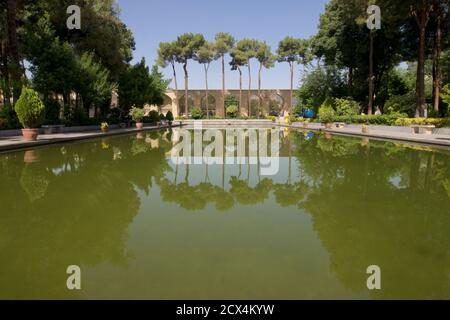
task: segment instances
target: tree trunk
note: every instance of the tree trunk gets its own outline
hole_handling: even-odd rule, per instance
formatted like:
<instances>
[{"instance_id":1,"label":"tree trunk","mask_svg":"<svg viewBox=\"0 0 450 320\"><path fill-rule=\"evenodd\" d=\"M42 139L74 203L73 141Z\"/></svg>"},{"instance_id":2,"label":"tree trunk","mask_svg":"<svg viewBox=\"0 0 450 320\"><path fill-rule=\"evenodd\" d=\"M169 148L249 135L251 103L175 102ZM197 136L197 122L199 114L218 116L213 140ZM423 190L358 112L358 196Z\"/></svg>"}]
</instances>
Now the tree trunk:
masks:
<instances>
[{"instance_id":1,"label":"tree trunk","mask_svg":"<svg viewBox=\"0 0 450 320\"><path fill-rule=\"evenodd\" d=\"M294 72L295 62L290 62L290 100L289 111L289 115L293 114L292 113L293 99L293 92L294 76Z\"/></svg>"},{"instance_id":2,"label":"tree trunk","mask_svg":"<svg viewBox=\"0 0 450 320\"><path fill-rule=\"evenodd\" d=\"M174 62L171 62L173 72L175 88L175 102L177 110L177 114L180 114L178 99L178 87L176 71L175 64Z\"/></svg>"},{"instance_id":3,"label":"tree trunk","mask_svg":"<svg viewBox=\"0 0 450 320\"><path fill-rule=\"evenodd\" d=\"M425 27L420 29L419 47L418 62L417 69L416 92L416 117L424 117L425 113L426 104L425 95L425 43L426 31Z\"/></svg>"},{"instance_id":4,"label":"tree trunk","mask_svg":"<svg viewBox=\"0 0 450 320\"><path fill-rule=\"evenodd\" d=\"M411 15L415 18L419 31L419 37L418 60L417 70L416 89L416 117L422 117L426 116L425 112L426 108L425 85L425 57L426 35L426 30L429 20L430 12L432 11L433 5L426 2L426 0L421 0L421 9L417 11L417 6L411 8Z\"/></svg>"},{"instance_id":5,"label":"tree trunk","mask_svg":"<svg viewBox=\"0 0 450 320\"><path fill-rule=\"evenodd\" d=\"M248 65L249 83L249 87L247 99L248 107L248 115L250 118L251 114L251 86L252 82L251 73L251 65L249 60Z\"/></svg>"},{"instance_id":6,"label":"tree trunk","mask_svg":"<svg viewBox=\"0 0 450 320\"><path fill-rule=\"evenodd\" d=\"M242 107L242 83L243 85L242 76L242 72L241 68L238 67L238 69L240 76L240 81L239 98L239 105L240 103L239 109L243 108Z\"/></svg>"},{"instance_id":7,"label":"tree trunk","mask_svg":"<svg viewBox=\"0 0 450 320\"><path fill-rule=\"evenodd\" d=\"M371 29L370 34L370 39L369 68L369 86L368 107L368 115L372 115L373 113L374 97L374 64L373 60L374 48L374 33Z\"/></svg>"},{"instance_id":8,"label":"tree trunk","mask_svg":"<svg viewBox=\"0 0 450 320\"><path fill-rule=\"evenodd\" d=\"M440 10L439 5L435 1L436 19L436 26L435 41L433 51L433 99L434 111L439 114L440 100L441 81L442 75L441 70L440 63L442 48L441 49L442 41L442 11Z\"/></svg>"},{"instance_id":9,"label":"tree trunk","mask_svg":"<svg viewBox=\"0 0 450 320\"><path fill-rule=\"evenodd\" d=\"M222 55L222 60L221 58L222 66L222 101L223 99L222 108L224 118L226 118L225 101L225 55Z\"/></svg>"},{"instance_id":10,"label":"tree trunk","mask_svg":"<svg viewBox=\"0 0 450 320\"><path fill-rule=\"evenodd\" d=\"M205 96L206 100L205 99L206 109L207 119L209 119L209 99L208 90L209 92L208 85L208 68L206 64L204 66L205 76L206 92Z\"/></svg>"},{"instance_id":11,"label":"tree trunk","mask_svg":"<svg viewBox=\"0 0 450 320\"><path fill-rule=\"evenodd\" d=\"M260 117L262 104L261 89L261 74L263 66L261 63L259 68L258 75L258 95L259 101L258 116L258 120Z\"/></svg>"},{"instance_id":12,"label":"tree trunk","mask_svg":"<svg viewBox=\"0 0 450 320\"><path fill-rule=\"evenodd\" d=\"M187 63L188 62L184 63L183 67L185 74L185 116L188 116L188 100L189 102L188 95L188 76Z\"/></svg>"},{"instance_id":13,"label":"tree trunk","mask_svg":"<svg viewBox=\"0 0 450 320\"><path fill-rule=\"evenodd\" d=\"M7 17L8 35L8 39L9 51L11 58L12 62L11 71L11 77L13 89L13 104L15 104L19 97L21 88L20 84L21 76L20 56L19 55L17 39L17 27L16 23L17 11L17 0L7 0Z\"/></svg>"}]
</instances>

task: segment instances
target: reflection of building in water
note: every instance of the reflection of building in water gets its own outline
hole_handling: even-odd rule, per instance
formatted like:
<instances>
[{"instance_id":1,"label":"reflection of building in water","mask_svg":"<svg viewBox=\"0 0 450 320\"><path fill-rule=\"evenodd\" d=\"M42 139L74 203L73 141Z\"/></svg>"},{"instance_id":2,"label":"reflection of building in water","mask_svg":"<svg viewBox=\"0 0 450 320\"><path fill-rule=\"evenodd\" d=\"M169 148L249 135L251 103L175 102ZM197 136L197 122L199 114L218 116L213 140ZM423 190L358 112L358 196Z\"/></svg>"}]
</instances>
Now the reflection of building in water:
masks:
<instances>
[{"instance_id":1,"label":"reflection of building in water","mask_svg":"<svg viewBox=\"0 0 450 320\"><path fill-rule=\"evenodd\" d=\"M173 163L180 164L209 164L207 165L224 164L230 165L237 164L244 164L259 165L262 175L266 176L278 174L279 166L280 140L281 130L263 129L227 129L189 130L181 129L175 131L172 140L174 145L170 152L170 157Z\"/></svg>"}]
</instances>

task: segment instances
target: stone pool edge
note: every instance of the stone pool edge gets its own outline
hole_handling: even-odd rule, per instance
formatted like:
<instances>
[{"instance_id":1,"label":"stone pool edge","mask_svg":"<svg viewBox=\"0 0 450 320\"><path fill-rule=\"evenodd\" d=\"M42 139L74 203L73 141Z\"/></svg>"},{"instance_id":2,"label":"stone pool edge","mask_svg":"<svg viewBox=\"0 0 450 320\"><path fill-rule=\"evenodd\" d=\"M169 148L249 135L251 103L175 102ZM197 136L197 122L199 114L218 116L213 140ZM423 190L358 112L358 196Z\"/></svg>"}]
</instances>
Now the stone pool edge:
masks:
<instances>
[{"instance_id":1,"label":"stone pool edge","mask_svg":"<svg viewBox=\"0 0 450 320\"><path fill-rule=\"evenodd\" d=\"M180 124L174 124L171 126L151 126L140 129L136 128L116 129L104 133L99 131L91 131L75 132L47 135L40 135L41 139L33 142L29 142L21 140L21 137L0 137L0 153L5 153L7 152L25 150L45 146L61 144L86 140L91 140L103 137L108 137L150 131L155 131L172 128L180 127ZM13 141L8 144L8 140L11 141L11 139L18 139L17 141ZM3 145L2 142L6 142Z\"/></svg>"}]
</instances>

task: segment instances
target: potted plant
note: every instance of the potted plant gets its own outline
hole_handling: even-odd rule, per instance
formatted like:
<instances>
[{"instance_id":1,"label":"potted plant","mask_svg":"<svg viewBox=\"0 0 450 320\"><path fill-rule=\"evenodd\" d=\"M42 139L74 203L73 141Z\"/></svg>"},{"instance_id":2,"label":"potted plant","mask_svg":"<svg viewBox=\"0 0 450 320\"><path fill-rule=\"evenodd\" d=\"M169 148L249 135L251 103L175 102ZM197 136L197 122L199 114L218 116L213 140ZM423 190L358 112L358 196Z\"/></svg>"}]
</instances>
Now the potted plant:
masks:
<instances>
[{"instance_id":1,"label":"potted plant","mask_svg":"<svg viewBox=\"0 0 450 320\"><path fill-rule=\"evenodd\" d=\"M369 128L367 124L363 124L362 127L362 133L367 134L369 133Z\"/></svg>"},{"instance_id":2,"label":"potted plant","mask_svg":"<svg viewBox=\"0 0 450 320\"><path fill-rule=\"evenodd\" d=\"M39 128L42 124L44 120L45 114L45 107L37 92L31 88L23 87L21 95L17 102L15 107L15 111L17 115L19 120L23 127L22 132L23 136L26 141L36 141L39 134Z\"/></svg>"},{"instance_id":3,"label":"potted plant","mask_svg":"<svg viewBox=\"0 0 450 320\"><path fill-rule=\"evenodd\" d=\"M319 119L325 126L326 129L330 129L332 128L332 124L334 117L334 112L330 110L325 110L320 114Z\"/></svg>"},{"instance_id":4,"label":"potted plant","mask_svg":"<svg viewBox=\"0 0 450 320\"><path fill-rule=\"evenodd\" d=\"M104 133L108 132L109 128L109 126L107 122L102 122L101 125L101 131Z\"/></svg>"},{"instance_id":5,"label":"potted plant","mask_svg":"<svg viewBox=\"0 0 450 320\"><path fill-rule=\"evenodd\" d=\"M168 122L169 126L172 126L173 120L174 122L174 117L172 112L170 111L168 111L166 115L166 118Z\"/></svg>"},{"instance_id":6,"label":"potted plant","mask_svg":"<svg viewBox=\"0 0 450 320\"><path fill-rule=\"evenodd\" d=\"M136 128L141 129L143 128L143 122L142 122L145 116L145 112L144 109L135 107L132 107L130 111L130 115L132 118L132 120L136 122Z\"/></svg>"}]
</instances>

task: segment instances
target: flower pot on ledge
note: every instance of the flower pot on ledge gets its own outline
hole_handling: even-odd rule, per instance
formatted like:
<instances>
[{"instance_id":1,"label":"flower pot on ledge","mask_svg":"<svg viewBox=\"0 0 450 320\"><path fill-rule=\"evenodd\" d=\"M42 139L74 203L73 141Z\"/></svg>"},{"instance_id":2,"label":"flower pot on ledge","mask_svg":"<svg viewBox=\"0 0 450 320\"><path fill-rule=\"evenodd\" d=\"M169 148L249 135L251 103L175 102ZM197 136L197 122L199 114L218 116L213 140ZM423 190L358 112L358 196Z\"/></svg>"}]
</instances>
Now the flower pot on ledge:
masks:
<instances>
[{"instance_id":1,"label":"flower pot on ledge","mask_svg":"<svg viewBox=\"0 0 450 320\"><path fill-rule=\"evenodd\" d=\"M325 128L328 129L332 129L332 123L325 123Z\"/></svg>"},{"instance_id":2,"label":"flower pot on ledge","mask_svg":"<svg viewBox=\"0 0 450 320\"><path fill-rule=\"evenodd\" d=\"M35 129L25 128L26 129L22 129L22 134L24 138L25 141L36 141L39 134L39 129Z\"/></svg>"},{"instance_id":3,"label":"flower pot on ledge","mask_svg":"<svg viewBox=\"0 0 450 320\"><path fill-rule=\"evenodd\" d=\"M136 125L137 130L138 129L142 129L143 127L143 123L141 122L137 122Z\"/></svg>"}]
</instances>

